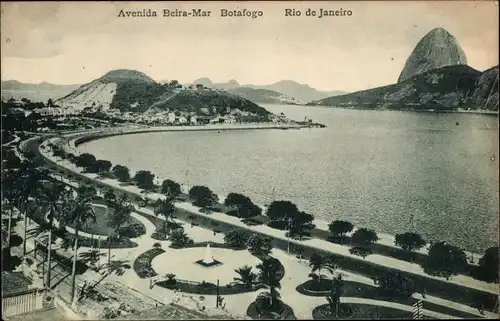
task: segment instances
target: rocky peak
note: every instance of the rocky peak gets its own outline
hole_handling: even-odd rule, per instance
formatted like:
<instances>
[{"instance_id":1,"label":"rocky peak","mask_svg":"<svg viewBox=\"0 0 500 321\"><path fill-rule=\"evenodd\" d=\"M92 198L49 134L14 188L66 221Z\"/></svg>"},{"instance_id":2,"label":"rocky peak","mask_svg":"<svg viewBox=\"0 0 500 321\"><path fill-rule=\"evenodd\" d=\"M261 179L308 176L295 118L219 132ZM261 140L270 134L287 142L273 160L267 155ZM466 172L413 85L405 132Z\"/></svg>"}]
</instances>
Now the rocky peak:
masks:
<instances>
[{"instance_id":1,"label":"rocky peak","mask_svg":"<svg viewBox=\"0 0 500 321\"><path fill-rule=\"evenodd\" d=\"M126 69L116 69L118 70L113 70L105 74L105 75L98 79L102 82L107 83L118 83L124 81L140 81L148 83L154 83L154 80L145 74L139 71Z\"/></svg>"},{"instance_id":2,"label":"rocky peak","mask_svg":"<svg viewBox=\"0 0 500 321\"><path fill-rule=\"evenodd\" d=\"M466 56L455 37L442 28L435 28L428 33L420 40L407 60L403 69L399 77L398 82L401 82L416 75L435 69L441 68L446 66L459 65L466 65L467 61Z\"/></svg>"}]
</instances>

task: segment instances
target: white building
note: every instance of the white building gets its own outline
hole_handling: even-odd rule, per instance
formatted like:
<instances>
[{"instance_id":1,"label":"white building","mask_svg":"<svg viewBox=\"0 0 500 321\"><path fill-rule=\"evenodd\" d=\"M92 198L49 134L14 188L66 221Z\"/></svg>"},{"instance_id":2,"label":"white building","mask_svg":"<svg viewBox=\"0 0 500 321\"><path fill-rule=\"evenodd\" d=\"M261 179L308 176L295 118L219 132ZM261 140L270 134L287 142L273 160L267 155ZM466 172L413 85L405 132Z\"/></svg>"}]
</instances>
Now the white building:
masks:
<instances>
[{"instance_id":1,"label":"white building","mask_svg":"<svg viewBox=\"0 0 500 321\"><path fill-rule=\"evenodd\" d=\"M167 122L170 123L174 123L176 119L176 116L174 112L169 112L167 115Z\"/></svg>"},{"instance_id":2,"label":"white building","mask_svg":"<svg viewBox=\"0 0 500 321\"><path fill-rule=\"evenodd\" d=\"M44 107L35 109L34 110L33 112L40 114L42 116L48 116L71 115L75 115L79 113L79 111L73 108L67 107L69 108Z\"/></svg>"},{"instance_id":3,"label":"white building","mask_svg":"<svg viewBox=\"0 0 500 321\"><path fill-rule=\"evenodd\" d=\"M186 117L182 116L179 116L178 119L179 124L186 124L188 122Z\"/></svg>"}]
</instances>

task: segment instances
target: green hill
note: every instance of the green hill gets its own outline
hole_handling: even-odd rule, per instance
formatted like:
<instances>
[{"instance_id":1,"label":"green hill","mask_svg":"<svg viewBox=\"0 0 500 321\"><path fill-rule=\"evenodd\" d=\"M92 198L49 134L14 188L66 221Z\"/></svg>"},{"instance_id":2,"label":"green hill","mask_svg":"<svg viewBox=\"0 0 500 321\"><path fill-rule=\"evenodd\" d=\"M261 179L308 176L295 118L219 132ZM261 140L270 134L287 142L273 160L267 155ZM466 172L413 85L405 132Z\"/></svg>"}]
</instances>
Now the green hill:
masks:
<instances>
[{"instance_id":1,"label":"green hill","mask_svg":"<svg viewBox=\"0 0 500 321\"><path fill-rule=\"evenodd\" d=\"M480 79L482 73L466 65L454 65L432 70L412 77L396 84L365 90L344 95L331 97L317 101L312 102L308 105L332 106L375 109L411 109L415 110L422 109L449 110L460 108L485 109L498 110L498 98L496 106L485 106L480 104L478 98L470 99L470 95L477 87L479 83L486 85Z\"/></svg>"}]
</instances>

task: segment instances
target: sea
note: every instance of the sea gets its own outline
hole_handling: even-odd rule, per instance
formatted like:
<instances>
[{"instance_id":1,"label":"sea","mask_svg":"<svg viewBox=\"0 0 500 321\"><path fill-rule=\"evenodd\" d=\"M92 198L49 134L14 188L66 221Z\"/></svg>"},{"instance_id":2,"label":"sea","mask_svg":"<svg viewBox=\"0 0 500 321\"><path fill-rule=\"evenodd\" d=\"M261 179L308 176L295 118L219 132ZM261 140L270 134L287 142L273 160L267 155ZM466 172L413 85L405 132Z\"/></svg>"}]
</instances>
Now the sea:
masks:
<instances>
[{"instance_id":1,"label":"sea","mask_svg":"<svg viewBox=\"0 0 500 321\"><path fill-rule=\"evenodd\" d=\"M263 105L272 113L283 113L294 121L308 119L326 125L326 128L251 130L193 132L163 132L116 136L85 143L78 148L99 158L129 167L132 171L149 170L162 179L174 179L186 188L204 184L223 197L232 191L249 196L256 204L266 205L275 200L290 200L302 210L328 222L347 219L358 227L367 227L382 233L393 234L416 231L429 241L445 241L472 252L480 253L490 246L498 245L499 215L499 188L498 117L493 115L376 110L363 110L285 105Z\"/></svg>"}]
</instances>

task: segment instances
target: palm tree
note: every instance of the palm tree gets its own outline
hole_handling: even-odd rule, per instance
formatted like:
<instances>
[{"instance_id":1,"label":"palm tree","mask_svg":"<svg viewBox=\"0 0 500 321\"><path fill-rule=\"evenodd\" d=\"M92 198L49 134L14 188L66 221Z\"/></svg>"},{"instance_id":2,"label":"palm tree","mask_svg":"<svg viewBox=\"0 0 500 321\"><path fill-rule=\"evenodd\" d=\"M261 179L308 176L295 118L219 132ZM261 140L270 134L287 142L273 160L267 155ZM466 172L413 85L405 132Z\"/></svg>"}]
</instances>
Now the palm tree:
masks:
<instances>
[{"instance_id":1,"label":"palm tree","mask_svg":"<svg viewBox=\"0 0 500 321\"><path fill-rule=\"evenodd\" d=\"M242 284L247 288L252 288L255 283L257 279L257 275L256 274L252 272L252 267L247 265L244 266L234 270L239 276L240 277L233 277L234 281L240 282Z\"/></svg>"},{"instance_id":2,"label":"palm tree","mask_svg":"<svg viewBox=\"0 0 500 321\"><path fill-rule=\"evenodd\" d=\"M72 274L72 287L71 298L73 303L76 292L76 264L78 256L78 235L83 226L87 224L89 220L93 220L95 222L96 218L94 209L91 203L92 198L96 195L92 190L86 187L79 187L77 196L69 201L68 209L61 218L61 224L74 226L75 231L74 252Z\"/></svg>"},{"instance_id":3,"label":"palm tree","mask_svg":"<svg viewBox=\"0 0 500 321\"><path fill-rule=\"evenodd\" d=\"M281 286L277 273L279 269L279 267L272 258L267 258L255 267L260 270L258 275L258 279L259 283L263 284L270 290L269 293L259 295L260 298L268 300L270 309L276 303L280 296L278 290Z\"/></svg>"},{"instance_id":4,"label":"palm tree","mask_svg":"<svg viewBox=\"0 0 500 321\"><path fill-rule=\"evenodd\" d=\"M330 311L330 313L334 313L332 312L335 311L335 317L338 317L338 307L340 303L340 299L343 294L343 283L342 276L339 274L338 276L333 278L332 281L332 287L328 295L327 296L327 300L329 305Z\"/></svg>"},{"instance_id":5,"label":"palm tree","mask_svg":"<svg viewBox=\"0 0 500 321\"><path fill-rule=\"evenodd\" d=\"M318 271L318 285L321 281L321 269L325 269L333 273L334 267L335 269L334 265L331 260L327 259L326 256L322 256L321 254L314 252L311 256L309 261L309 265L312 269L312 273Z\"/></svg>"},{"instance_id":6,"label":"palm tree","mask_svg":"<svg viewBox=\"0 0 500 321\"><path fill-rule=\"evenodd\" d=\"M47 278L46 285L50 289L51 275L51 262L52 240L54 225L54 221L58 215L59 215L67 209L67 200L70 199L70 192L66 189L64 185L59 183L45 181L40 188L40 193L37 199L38 207L44 212L44 222L48 231L47 252L48 250L47 258L48 266L46 280Z\"/></svg>"},{"instance_id":7,"label":"palm tree","mask_svg":"<svg viewBox=\"0 0 500 321\"><path fill-rule=\"evenodd\" d=\"M169 198L168 198L164 200L158 199L156 203L155 204L154 211L155 215L162 215L164 216L166 221L173 221L173 215L175 211L175 208L173 204L173 199Z\"/></svg>"},{"instance_id":8,"label":"palm tree","mask_svg":"<svg viewBox=\"0 0 500 321\"><path fill-rule=\"evenodd\" d=\"M109 225L114 228L118 238L120 238L120 230L122 226L126 223L130 221L131 213L134 209L129 201L127 196L123 195L117 199L114 203L111 209L108 213L108 217L107 217Z\"/></svg>"},{"instance_id":9,"label":"palm tree","mask_svg":"<svg viewBox=\"0 0 500 321\"><path fill-rule=\"evenodd\" d=\"M189 243L190 239L187 235L182 228L180 229L176 229L171 232L168 238L172 243L172 245L179 247L183 246Z\"/></svg>"}]
</instances>

